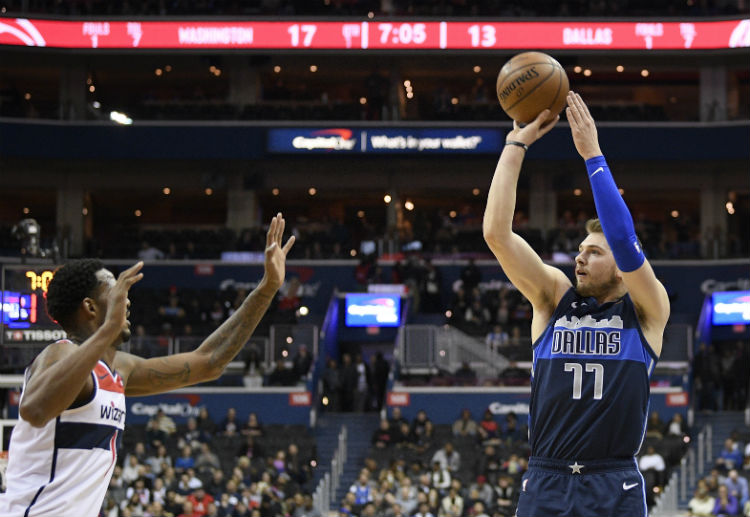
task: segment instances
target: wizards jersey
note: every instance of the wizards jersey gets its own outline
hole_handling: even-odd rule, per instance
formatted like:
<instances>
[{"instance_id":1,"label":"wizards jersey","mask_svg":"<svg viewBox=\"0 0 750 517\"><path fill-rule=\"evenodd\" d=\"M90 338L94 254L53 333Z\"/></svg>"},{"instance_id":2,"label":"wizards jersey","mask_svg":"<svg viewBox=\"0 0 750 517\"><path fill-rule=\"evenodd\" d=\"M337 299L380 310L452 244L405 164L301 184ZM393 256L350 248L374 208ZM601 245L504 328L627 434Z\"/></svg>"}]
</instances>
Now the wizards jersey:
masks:
<instances>
[{"instance_id":1,"label":"wizards jersey","mask_svg":"<svg viewBox=\"0 0 750 517\"><path fill-rule=\"evenodd\" d=\"M122 378L100 360L92 372L94 388L90 399L81 405L69 408L42 427L35 427L21 418L13 429L9 449L9 462L7 468L7 492L0 495L0 514L4 517L82 517L98 515L116 462L118 444L124 428L125 414L125 398Z\"/></svg>"},{"instance_id":2,"label":"wizards jersey","mask_svg":"<svg viewBox=\"0 0 750 517\"><path fill-rule=\"evenodd\" d=\"M531 456L559 459L580 459L631 458L639 451L644 436L649 404L649 379L658 358L647 343L639 324L633 303L627 294L618 300L599 305L595 298L581 298L572 287L560 301L547 328L535 343L533 349L532 387L529 415Z\"/></svg>"}]
</instances>

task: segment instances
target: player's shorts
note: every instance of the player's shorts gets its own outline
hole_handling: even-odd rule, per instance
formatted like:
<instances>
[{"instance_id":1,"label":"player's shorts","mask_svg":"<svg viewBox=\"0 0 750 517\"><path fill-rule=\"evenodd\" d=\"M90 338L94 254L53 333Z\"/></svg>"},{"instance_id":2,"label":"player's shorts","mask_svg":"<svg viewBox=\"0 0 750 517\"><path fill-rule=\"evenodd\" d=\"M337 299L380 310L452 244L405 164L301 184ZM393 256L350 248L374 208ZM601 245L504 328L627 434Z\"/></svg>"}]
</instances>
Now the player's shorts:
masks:
<instances>
[{"instance_id":1,"label":"player's shorts","mask_svg":"<svg viewBox=\"0 0 750 517\"><path fill-rule=\"evenodd\" d=\"M637 467L636 458L591 461L561 460L531 457L527 473L523 475L516 517L647 517L647 511L644 479Z\"/></svg>"}]
</instances>

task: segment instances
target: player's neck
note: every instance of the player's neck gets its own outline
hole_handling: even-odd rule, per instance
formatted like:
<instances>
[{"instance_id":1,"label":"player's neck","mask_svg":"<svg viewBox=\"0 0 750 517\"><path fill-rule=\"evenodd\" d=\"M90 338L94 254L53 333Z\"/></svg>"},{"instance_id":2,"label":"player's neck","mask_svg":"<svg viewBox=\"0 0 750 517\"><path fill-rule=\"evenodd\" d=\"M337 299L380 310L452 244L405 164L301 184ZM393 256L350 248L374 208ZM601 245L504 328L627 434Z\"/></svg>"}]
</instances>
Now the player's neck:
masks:
<instances>
[{"instance_id":1,"label":"player's neck","mask_svg":"<svg viewBox=\"0 0 750 517\"><path fill-rule=\"evenodd\" d=\"M613 302L618 300L627 294L627 289L623 284L599 296L596 296L596 300L599 305L602 305L609 302Z\"/></svg>"},{"instance_id":2,"label":"player's neck","mask_svg":"<svg viewBox=\"0 0 750 517\"><path fill-rule=\"evenodd\" d=\"M81 345L94 334L96 329L79 329L81 328L67 332L67 338L74 343L78 345ZM106 363L111 366L113 363L115 355L121 343L119 339L117 341L108 346L102 354L100 358L102 360Z\"/></svg>"}]
</instances>

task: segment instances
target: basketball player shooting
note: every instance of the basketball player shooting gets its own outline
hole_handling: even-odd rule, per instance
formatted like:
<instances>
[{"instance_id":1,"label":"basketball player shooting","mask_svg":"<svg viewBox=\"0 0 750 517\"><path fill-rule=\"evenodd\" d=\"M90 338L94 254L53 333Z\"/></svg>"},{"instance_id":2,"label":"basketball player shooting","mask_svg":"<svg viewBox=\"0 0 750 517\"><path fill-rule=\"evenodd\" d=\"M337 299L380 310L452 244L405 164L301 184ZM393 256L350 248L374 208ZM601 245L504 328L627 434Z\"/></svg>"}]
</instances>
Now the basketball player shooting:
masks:
<instances>
[{"instance_id":1,"label":"basketball player shooting","mask_svg":"<svg viewBox=\"0 0 750 517\"><path fill-rule=\"evenodd\" d=\"M99 261L87 259L70 262L58 270L49 285L47 301L49 314L66 330L68 338L48 345L26 370L20 405L20 418L12 433L7 471L7 492L0 495L0 514L4 517L93 517L98 515L116 462L118 440L124 429L126 396L151 395L218 378L226 366L239 352L252 334L284 280L286 257L294 242L293 236L282 246L285 221L280 213L272 219L267 235L263 278L238 309L194 351L171 356L145 359L118 350L130 336L128 291L143 277L141 261L121 273L117 279Z\"/></svg>"},{"instance_id":2,"label":"basketball player shooting","mask_svg":"<svg viewBox=\"0 0 750 517\"><path fill-rule=\"evenodd\" d=\"M536 252L512 230L517 182L527 147L551 130L560 117L545 124L550 111L546 110L522 129L517 123L508 135L491 184L483 224L484 237L508 277L533 306L531 334L533 345L532 387L529 416L531 457L521 485L517 517L645 517L647 513L644 481L635 459L645 432L649 400L649 379L661 350L663 333L670 311L666 290L656 277L637 240L632 219L600 150L595 123L580 95L569 92L566 112L575 146L586 165L599 219L587 221L587 236L581 243L575 261L575 287L560 269L544 264Z\"/></svg>"}]
</instances>

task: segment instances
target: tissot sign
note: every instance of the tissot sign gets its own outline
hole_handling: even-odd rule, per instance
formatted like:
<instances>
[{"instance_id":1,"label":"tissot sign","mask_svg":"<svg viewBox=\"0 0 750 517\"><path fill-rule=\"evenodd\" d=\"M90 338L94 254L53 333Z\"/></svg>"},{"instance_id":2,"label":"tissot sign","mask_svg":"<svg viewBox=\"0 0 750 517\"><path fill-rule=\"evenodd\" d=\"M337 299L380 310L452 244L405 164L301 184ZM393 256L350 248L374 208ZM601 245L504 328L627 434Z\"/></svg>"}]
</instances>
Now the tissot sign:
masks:
<instances>
[{"instance_id":1,"label":"tissot sign","mask_svg":"<svg viewBox=\"0 0 750 517\"><path fill-rule=\"evenodd\" d=\"M164 21L82 21L40 20L6 17L0 19L0 45L90 49L103 48L134 49L231 49L298 50L333 49L345 51L410 50L472 50L483 51L533 49L559 50L566 49L649 50L727 49L750 46L750 19L684 22L651 20L639 22L577 21L534 22L477 20L473 21L424 21L416 20L331 21L307 20L273 21L224 21L202 20Z\"/></svg>"},{"instance_id":2,"label":"tissot sign","mask_svg":"<svg viewBox=\"0 0 750 517\"><path fill-rule=\"evenodd\" d=\"M503 131L494 129L444 129L348 128L281 128L268 130L267 150L272 153L319 153L323 154L378 153L450 154L457 153L497 153L501 148Z\"/></svg>"}]
</instances>

